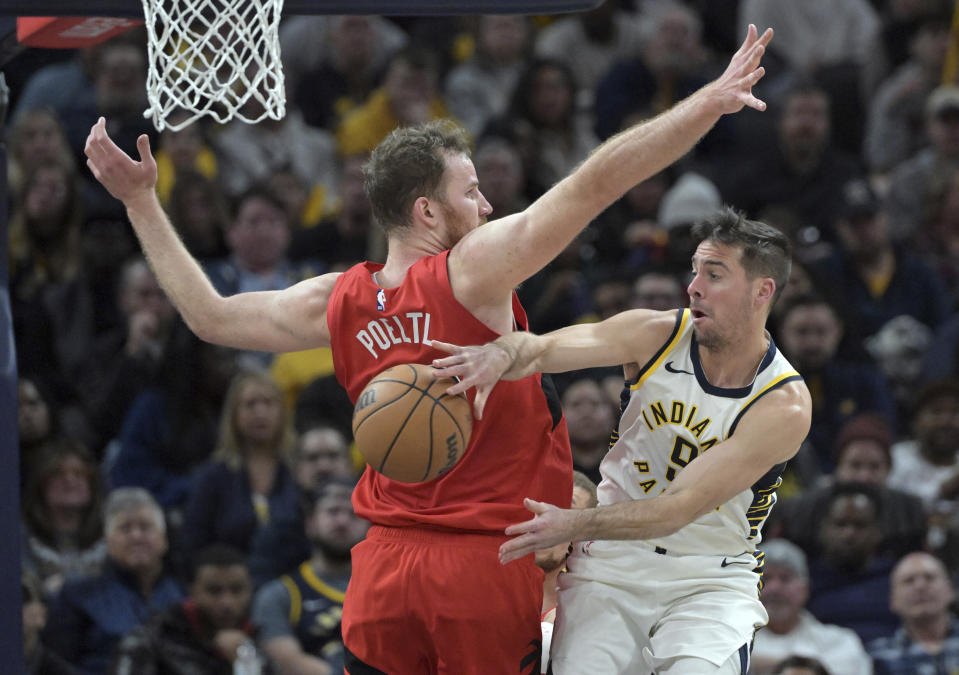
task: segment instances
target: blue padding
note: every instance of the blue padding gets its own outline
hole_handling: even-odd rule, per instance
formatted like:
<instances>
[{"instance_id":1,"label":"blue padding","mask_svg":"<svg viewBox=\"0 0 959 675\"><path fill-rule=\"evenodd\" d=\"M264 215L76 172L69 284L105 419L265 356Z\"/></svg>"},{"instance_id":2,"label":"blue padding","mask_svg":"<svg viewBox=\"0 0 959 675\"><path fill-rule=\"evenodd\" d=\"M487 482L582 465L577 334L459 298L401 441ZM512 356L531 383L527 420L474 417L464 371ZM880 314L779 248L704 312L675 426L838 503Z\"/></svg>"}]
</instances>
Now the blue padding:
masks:
<instances>
[{"instance_id":1,"label":"blue padding","mask_svg":"<svg viewBox=\"0 0 959 675\"><path fill-rule=\"evenodd\" d=\"M457 15L517 13L528 14L548 14L583 11L599 6L603 0L471 0L467 2L460 0L284 0L284 14L376 14L396 16L401 15ZM141 3L137 0L3 0L0 4L0 15L25 16L90 16L143 17Z\"/></svg>"}]
</instances>

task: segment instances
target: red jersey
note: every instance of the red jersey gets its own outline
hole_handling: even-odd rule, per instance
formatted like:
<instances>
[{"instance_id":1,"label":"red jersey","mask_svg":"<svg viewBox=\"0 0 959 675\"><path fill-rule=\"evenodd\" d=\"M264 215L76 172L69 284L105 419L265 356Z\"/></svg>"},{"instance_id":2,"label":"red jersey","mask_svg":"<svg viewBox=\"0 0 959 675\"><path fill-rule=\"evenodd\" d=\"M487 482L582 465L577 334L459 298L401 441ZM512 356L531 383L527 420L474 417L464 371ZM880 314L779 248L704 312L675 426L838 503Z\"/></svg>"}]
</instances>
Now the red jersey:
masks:
<instances>
[{"instance_id":1,"label":"red jersey","mask_svg":"<svg viewBox=\"0 0 959 675\"><path fill-rule=\"evenodd\" d=\"M531 516L522 504L524 496L569 508L572 490L572 460L566 424L551 379L538 374L515 381L499 381L488 398L482 420L474 420L471 438L464 455L451 471L430 482L411 484L394 481L367 467L354 491L353 502L357 515L374 523L389 526L425 526L443 529L501 533L507 525L526 520ZM462 306L453 295L447 269L448 252L420 259L409 268L401 286L384 290L374 283L371 276L383 265L367 262L356 265L339 277L329 299L327 317L336 376L354 404L361 391L375 375L392 366L414 362L425 364L446 354L432 346L431 338L460 345L482 344L500 337ZM512 305L514 317L520 329L527 330L526 315L514 292ZM467 392L472 404L476 389Z\"/></svg>"}]
</instances>

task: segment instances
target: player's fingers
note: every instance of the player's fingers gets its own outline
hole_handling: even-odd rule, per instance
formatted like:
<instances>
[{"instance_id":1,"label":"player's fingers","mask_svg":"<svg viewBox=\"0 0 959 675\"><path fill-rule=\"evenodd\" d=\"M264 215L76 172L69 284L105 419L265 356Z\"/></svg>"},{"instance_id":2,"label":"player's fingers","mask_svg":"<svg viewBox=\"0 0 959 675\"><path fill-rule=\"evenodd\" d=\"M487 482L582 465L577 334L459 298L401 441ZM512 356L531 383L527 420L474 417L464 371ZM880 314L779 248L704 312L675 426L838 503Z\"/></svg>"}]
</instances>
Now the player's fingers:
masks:
<instances>
[{"instance_id":1,"label":"player's fingers","mask_svg":"<svg viewBox=\"0 0 959 675\"><path fill-rule=\"evenodd\" d=\"M482 419L482 415L485 408L485 404L492 387L477 388L477 393L474 402L475 419Z\"/></svg>"},{"instance_id":2,"label":"player's fingers","mask_svg":"<svg viewBox=\"0 0 959 675\"><path fill-rule=\"evenodd\" d=\"M457 354L462 351L462 347L452 344L439 341L435 340L431 340L432 346L450 354Z\"/></svg>"},{"instance_id":3,"label":"player's fingers","mask_svg":"<svg viewBox=\"0 0 959 675\"><path fill-rule=\"evenodd\" d=\"M508 541L501 545L499 552L499 559L502 565L521 558L538 549L531 536L526 535Z\"/></svg>"},{"instance_id":4,"label":"player's fingers","mask_svg":"<svg viewBox=\"0 0 959 675\"><path fill-rule=\"evenodd\" d=\"M551 506L551 505L528 498L524 498L524 505L527 509L535 514L539 514L548 510Z\"/></svg>"},{"instance_id":5,"label":"player's fingers","mask_svg":"<svg viewBox=\"0 0 959 675\"><path fill-rule=\"evenodd\" d=\"M531 530L535 519L531 519L523 522L512 524L505 529L505 534L510 536L517 535L528 534ZM504 546L510 543L505 541Z\"/></svg>"}]
</instances>

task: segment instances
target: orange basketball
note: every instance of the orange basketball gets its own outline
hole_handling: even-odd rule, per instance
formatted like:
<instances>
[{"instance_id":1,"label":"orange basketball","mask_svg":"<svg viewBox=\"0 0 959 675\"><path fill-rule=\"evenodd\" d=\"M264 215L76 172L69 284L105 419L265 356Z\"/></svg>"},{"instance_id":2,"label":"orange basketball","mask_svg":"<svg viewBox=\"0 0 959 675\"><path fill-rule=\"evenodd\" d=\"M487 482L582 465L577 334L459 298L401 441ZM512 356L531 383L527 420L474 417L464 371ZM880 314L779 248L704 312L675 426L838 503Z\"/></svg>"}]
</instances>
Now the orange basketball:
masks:
<instances>
[{"instance_id":1,"label":"orange basketball","mask_svg":"<svg viewBox=\"0 0 959 675\"><path fill-rule=\"evenodd\" d=\"M442 475L451 469L464 454L472 429L472 417L470 404L465 395L449 396L444 392L455 382L450 378L436 379L431 376L431 366L412 363L395 366L380 373L369 382L357 399L352 420L352 427L357 449L373 469L393 480L410 483L427 481Z\"/></svg>"}]
</instances>

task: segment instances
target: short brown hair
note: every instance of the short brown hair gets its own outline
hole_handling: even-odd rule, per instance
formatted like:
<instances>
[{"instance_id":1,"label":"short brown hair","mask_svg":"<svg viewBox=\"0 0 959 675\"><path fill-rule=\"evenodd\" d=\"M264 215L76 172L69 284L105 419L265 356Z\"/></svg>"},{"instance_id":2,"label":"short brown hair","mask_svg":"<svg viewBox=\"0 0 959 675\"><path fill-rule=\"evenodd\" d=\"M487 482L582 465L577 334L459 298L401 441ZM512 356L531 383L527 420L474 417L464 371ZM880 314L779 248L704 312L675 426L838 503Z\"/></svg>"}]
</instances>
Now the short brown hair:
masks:
<instances>
[{"instance_id":1,"label":"short brown hair","mask_svg":"<svg viewBox=\"0 0 959 675\"><path fill-rule=\"evenodd\" d=\"M411 226L411 206L421 196L435 198L443 182L446 166L445 153L470 155L470 147L465 130L450 120L435 120L423 124L395 129L375 148L364 167L365 189L371 204L374 220L388 233L394 229Z\"/></svg>"},{"instance_id":2,"label":"short brown hair","mask_svg":"<svg viewBox=\"0 0 959 675\"><path fill-rule=\"evenodd\" d=\"M743 213L726 205L721 211L694 226L693 234L698 242L709 240L726 245L741 248L742 252L740 261L746 273L747 278L766 277L772 278L776 285L772 306L781 294L789 279L791 271L791 243L788 237L778 229L759 221L746 219Z\"/></svg>"}]
</instances>

